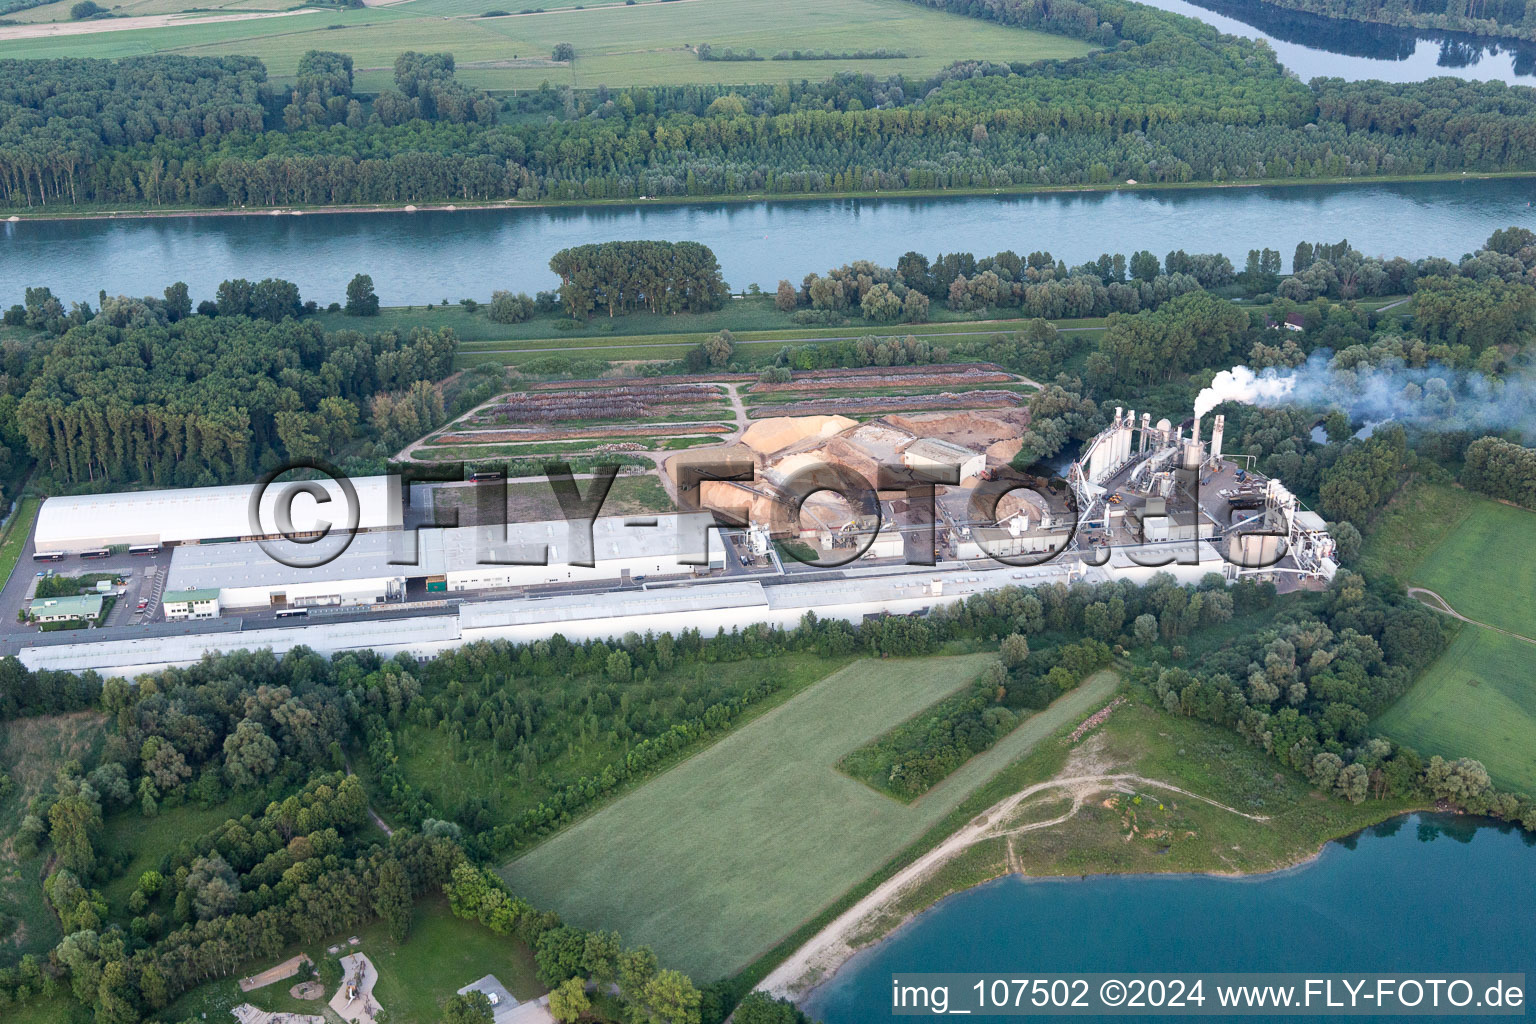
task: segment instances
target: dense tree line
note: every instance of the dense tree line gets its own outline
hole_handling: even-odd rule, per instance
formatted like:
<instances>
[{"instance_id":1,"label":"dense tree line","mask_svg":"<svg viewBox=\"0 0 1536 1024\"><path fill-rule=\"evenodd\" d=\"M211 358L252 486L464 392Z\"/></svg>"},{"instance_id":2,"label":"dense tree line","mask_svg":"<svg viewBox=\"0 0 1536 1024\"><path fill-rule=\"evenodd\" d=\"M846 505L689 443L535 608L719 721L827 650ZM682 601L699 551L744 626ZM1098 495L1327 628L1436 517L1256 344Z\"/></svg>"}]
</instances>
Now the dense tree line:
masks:
<instances>
[{"instance_id":1,"label":"dense tree line","mask_svg":"<svg viewBox=\"0 0 1536 1024\"><path fill-rule=\"evenodd\" d=\"M1032 652L1024 635L1015 633L1003 639L1002 658L992 664L970 688L940 701L895 728L844 756L838 763L839 771L904 800L913 800L944 779L972 757L988 749L1017 726L1028 711L1041 709L1110 660L1110 648L1095 638Z\"/></svg>"},{"instance_id":2,"label":"dense tree line","mask_svg":"<svg viewBox=\"0 0 1536 1024\"><path fill-rule=\"evenodd\" d=\"M1496 498L1536 509L1536 449L1521 446L1497 437L1485 437L1472 442L1466 449L1461 480L1466 487Z\"/></svg>"},{"instance_id":3,"label":"dense tree line","mask_svg":"<svg viewBox=\"0 0 1536 1024\"><path fill-rule=\"evenodd\" d=\"M604 310L609 317L643 310L652 313L698 312L719 309L727 293L714 252L698 242L616 241L583 245L560 250L550 259L550 269L561 278L560 299L570 317L583 321L596 310Z\"/></svg>"},{"instance_id":4,"label":"dense tree line","mask_svg":"<svg viewBox=\"0 0 1536 1024\"><path fill-rule=\"evenodd\" d=\"M351 93L351 70L342 54L309 53L294 89L273 89L260 63L242 58L145 57L119 61L0 61L0 195L13 206L65 203L239 205L404 202L519 198L573 200L651 196L815 193L1107 183L1125 180L1175 182L1517 169L1536 166L1536 94L1527 88L1447 79L1398 84L1320 80L1306 86L1288 77L1260 43L1222 36L1199 22L1117 0L1053 0L1051 4L931 0L932 7L1118 44L1084 58L1027 65L961 63L927 79L842 74L827 82L755 87L691 86L531 93L511 105L551 116L498 124L496 103L456 82L451 55L407 53L395 63L395 85L368 103Z\"/></svg>"},{"instance_id":5,"label":"dense tree line","mask_svg":"<svg viewBox=\"0 0 1536 1024\"><path fill-rule=\"evenodd\" d=\"M1451 762L1435 756L1426 764L1417 752L1371 732L1370 720L1405 692L1415 676L1440 653L1452 628L1444 619L1398 592L1370 585L1361 577L1345 570L1336 576L1319 608L1293 613L1205 658L1197 671L1172 667L1143 673L1155 696L1171 711L1229 727L1320 787L1358 804L1371 796L1429 796L1536 830L1536 799L1496 791L1482 765L1465 758Z\"/></svg>"},{"instance_id":6,"label":"dense tree line","mask_svg":"<svg viewBox=\"0 0 1536 1024\"><path fill-rule=\"evenodd\" d=\"M444 413L435 382L449 374L457 342L452 330L415 329L407 338L391 332L367 335L348 330L326 334L313 320L301 319L298 290L288 281L224 281L214 302L204 302L194 315L184 284L166 289L166 299L103 298L98 311L78 303L68 315L47 289L28 289L26 305L14 307L5 317L53 333L16 353L14 422L30 454L56 482L68 484L97 481L187 485L243 481L284 458L330 458L370 430L393 442L404 429L430 429Z\"/></svg>"},{"instance_id":7,"label":"dense tree line","mask_svg":"<svg viewBox=\"0 0 1536 1024\"><path fill-rule=\"evenodd\" d=\"M455 916L476 921L499 935L515 936L534 949L539 980L551 990L550 1007L556 1018L573 1024L588 1006L585 989L592 982L601 993L615 986L626 1019L642 1024L699 1024L706 1014L706 996L681 972L661 968L654 953L647 946L625 948L618 933L587 930L564 924L554 913L537 911L525 900L510 893L495 874L463 862L442 886ZM710 992L707 1016L718 1021L722 1015L717 995Z\"/></svg>"}]
</instances>

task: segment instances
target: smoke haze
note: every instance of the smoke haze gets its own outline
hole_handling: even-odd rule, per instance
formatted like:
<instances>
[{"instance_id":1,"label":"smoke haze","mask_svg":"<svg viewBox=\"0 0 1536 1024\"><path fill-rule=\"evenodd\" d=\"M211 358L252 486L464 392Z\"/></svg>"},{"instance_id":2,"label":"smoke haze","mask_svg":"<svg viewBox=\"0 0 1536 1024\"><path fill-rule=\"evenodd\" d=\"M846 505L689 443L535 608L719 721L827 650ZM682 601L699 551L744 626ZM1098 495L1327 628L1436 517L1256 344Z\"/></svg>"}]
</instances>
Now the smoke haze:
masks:
<instances>
[{"instance_id":1,"label":"smoke haze","mask_svg":"<svg viewBox=\"0 0 1536 1024\"><path fill-rule=\"evenodd\" d=\"M1202 416L1224 400L1264 407L1296 406L1343 411L1353 423L1394 421L1441 430L1536 430L1536 381L1528 371L1498 378L1438 365L1412 369L1400 363L1346 368L1333 367L1328 353L1319 351L1296 369L1269 368L1257 372L1243 365L1219 373L1196 400L1195 411Z\"/></svg>"}]
</instances>

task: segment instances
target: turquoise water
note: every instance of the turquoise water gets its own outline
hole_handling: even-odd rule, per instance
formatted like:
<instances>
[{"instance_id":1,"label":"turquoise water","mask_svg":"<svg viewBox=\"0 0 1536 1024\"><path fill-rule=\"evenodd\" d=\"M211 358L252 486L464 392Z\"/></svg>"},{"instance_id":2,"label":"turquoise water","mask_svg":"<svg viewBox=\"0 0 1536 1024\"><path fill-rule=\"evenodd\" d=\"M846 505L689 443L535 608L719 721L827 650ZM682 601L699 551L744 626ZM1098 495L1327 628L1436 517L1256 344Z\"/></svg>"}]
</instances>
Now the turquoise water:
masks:
<instances>
[{"instance_id":1,"label":"turquoise water","mask_svg":"<svg viewBox=\"0 0 1536 1024\"><path fill-rule=\"evenodd\" d=\"M96 302L97 294L158 295L171 281L186 281L195 300L210 298L222 279L280 277L296 282L306 300L343 301L347 281L358 271L371 274L385 305L411 305L470 297L485 301L496 288L530 292L556 286L548 258L561 247L601 240L645 238L700 241L712 247L735 290L756 283L765 288L862 257L892 265L904 251L1048 251L1076 265L1107 252L1223 251L1240 267L1249 248L1277 248L1288 261L1298 241L1336 240L1344 235L1367 255L1456 256L1475 249L1494 230L1514 223L1536 228L1536 179L933 198L906 198L289 216L211 217L0 223L0 304L19 302L28 285L46 285L63 298Z\"/></svg>"},{"instance_id":2,"label":"turquoise water","mask_svg":"<svg viewBox=\"0 0 1536 1024\"><path fill-rule=\"evenodd\" d=\"M1244 880L1194 876L1104 876L1067 880L1001 879L946 899L877 946L857 956L811 997L805 1009L828 1024L869 1024L892 1020L888 1009L890 978L896 972L997 972L1338 971L1521 971L1536 979L1536 836L1443 814L1403 816L1325 848L1315 861L1293 870Z\"/></svg>"}]
</instances>

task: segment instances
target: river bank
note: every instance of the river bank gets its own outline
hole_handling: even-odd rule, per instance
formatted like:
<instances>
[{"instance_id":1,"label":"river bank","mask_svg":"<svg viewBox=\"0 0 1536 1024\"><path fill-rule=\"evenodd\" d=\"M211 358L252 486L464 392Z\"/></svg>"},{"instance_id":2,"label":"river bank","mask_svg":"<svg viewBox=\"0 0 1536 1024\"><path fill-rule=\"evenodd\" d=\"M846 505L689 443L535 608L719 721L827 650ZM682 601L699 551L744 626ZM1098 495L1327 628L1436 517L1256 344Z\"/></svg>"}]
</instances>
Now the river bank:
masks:
<instances>
[{"instance_id":1,"label":"river bank","mask_svg":"<svg viewBox=\"0 0 1536 1024\"><path fill-rule=\"evenodd\" d=\"M1019 974L1109 972L1406 971L1526 970L1536 945L1536 890L1509 881L1530 876L1536 864L1536 846L1516 829L1465 816L1418 812L1392 817L1329 845L1303 865L1258 877L1224 878L1194 875L1142 874L1066 879L1006 877L956 895L849 961L836 976L800 1002L808 1013L827 1024L868 1024L889 1019L891 976L910 972Z\"/></svg>"},{"instance_id":2,"label":"river bank","mask_svg":"<svg viewBox=\"0 0 1536 1024\"><path fill-rule=\"evenodd\" d=\"M1012 790L927 847L872 881L762 975L756 987L804 1004L839 976L849 962L879 947L923 913L952 896L1006 876L1032 879L1148 875L1224 878L1267 877L1313 863L1328 844L1422 807L1396 800L1355 806L1313 793L1304 781L1276 774L1261 752L1241 745L1228 751L1232 737L1190 720L1165 715L1131 697L1075 743L1068 731L1011 771ZM1201 767L1181 774L1170 760L1190 760L1192 750ZM1245 811L1229 802L1263 802L1264 810ZM1204 758L1227 757L1227 765ZM1016 785L1032 773L1036 781Z\"/></svg>"},{"instance_id":3,"label":"river bank","mask_svg":"<svg viewBox=\"0 0 1536 1024\"><path fill-rule=\"evenodd\" d=\"M1452 172L1418 175L1386 175L1365 177L1277 178L1221 182L1152 183L1132 182L1061 185L1024 185L1001 188L929 189L827 193L751 193L742 195L645 197L604 200L505 200L490 202L398 204L353 204L239 208L187 207L88 209L75 212L12 210L4 215L8 223L157 220L211 217L262 217L530 210L641 209L683 205L754 205L839 200L921 200L993 196L1006 197L1145 192L1179 192L1317 186L1360 186L1461 181L1467 182L1536 178L1536 170L1507 172Z\"/></svg>"},{"instance_id":4,"label":"river bank","mask_svg":"<svg viewBox=\"0 0 1536 1024\"><path fill-rule=\"evenodd\" d=\"M172 281L186 282L195 301L211 297L224 279L286 279L322 306L341 301L354 274L370 274L385 306L437 305L502 289L532 293L559 286L548 259L564 247L624 238L691 240L711 247L733 292L757 286L771 294L777 282L865 258L892 267L906 251L1048 252L1071 267L1108 253L1225 252L1238 266L1249 249L1271 248L1287 260L1299 242L1333 241L1346 232L1352 245L1369 256L1454 257L1478 249L1493 231L1514 225L1536 227L1536 183L1525 176L1501 179L1327 185L1192 187L919 198L898 194L867 198L697 202L680 199L633 205L417 209L420 216L400 216L401 210L284 216L182 215L0 222L0 304L20 303L27 287L48 286L61 301L97 303L100 290L110 295L158 295Z\"/></svg>"}]
</instances>

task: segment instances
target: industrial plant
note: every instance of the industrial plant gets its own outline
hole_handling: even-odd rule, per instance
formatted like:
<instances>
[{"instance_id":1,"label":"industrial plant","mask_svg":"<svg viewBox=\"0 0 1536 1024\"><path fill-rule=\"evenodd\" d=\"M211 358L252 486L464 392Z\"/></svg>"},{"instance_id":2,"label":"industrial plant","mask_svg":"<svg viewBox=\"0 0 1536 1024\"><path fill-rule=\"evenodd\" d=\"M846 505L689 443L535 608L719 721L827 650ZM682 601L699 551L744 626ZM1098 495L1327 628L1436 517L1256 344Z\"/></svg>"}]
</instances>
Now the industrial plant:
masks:
<instances>
[{"instance_id":1,"label":"industrial plant","mask_svg":"<svg viewBox=\"0 0 1536 1024\"><path fill-rule=\"evenodd\" d=\"M279 503L256 485L47 500L34 537L45 558L115 551L152 552L164 571L157 584L162 613L134 626L92 630L85 636L53 633L1 640L31 667L135 672L194 660L209 651L304 645L327 654L362 647L421 656L476 639L601 638L630 632L729 629L762 622L792 626L806 613L852 620L878 614L915 614L987 589L1123 579L1144 583L1161 571L1189 584L1209 576L1271 580L1282 590L1321 586L1335 574L1334 542L1322 520L1280 482L1255 473L1250 457L1223 452L1224 416L1216 415L1206 437L1200 415L1178 424L1120 408L1061 475L1020 473L1009 467L1020 427L1012 414L969 415L961 426L933 416L859 422L839 417L788 418L755 424L730 451L742 471L735 480L706 480L690 493L680 482L701 454L690 451L666 467L681 513L439 527L438 498L477 483L403 487L393 477L356 480L356 530L322 539L317 524L347 519L335 480ZM809 495L795 480L822 464L838 468L827 487ZM890 469L950 483L890 489ZM284 555L320 546L321 539L338 550L312 562ZM260 525L290 503L291 534Z\"/></svg>"}]
</instances>

